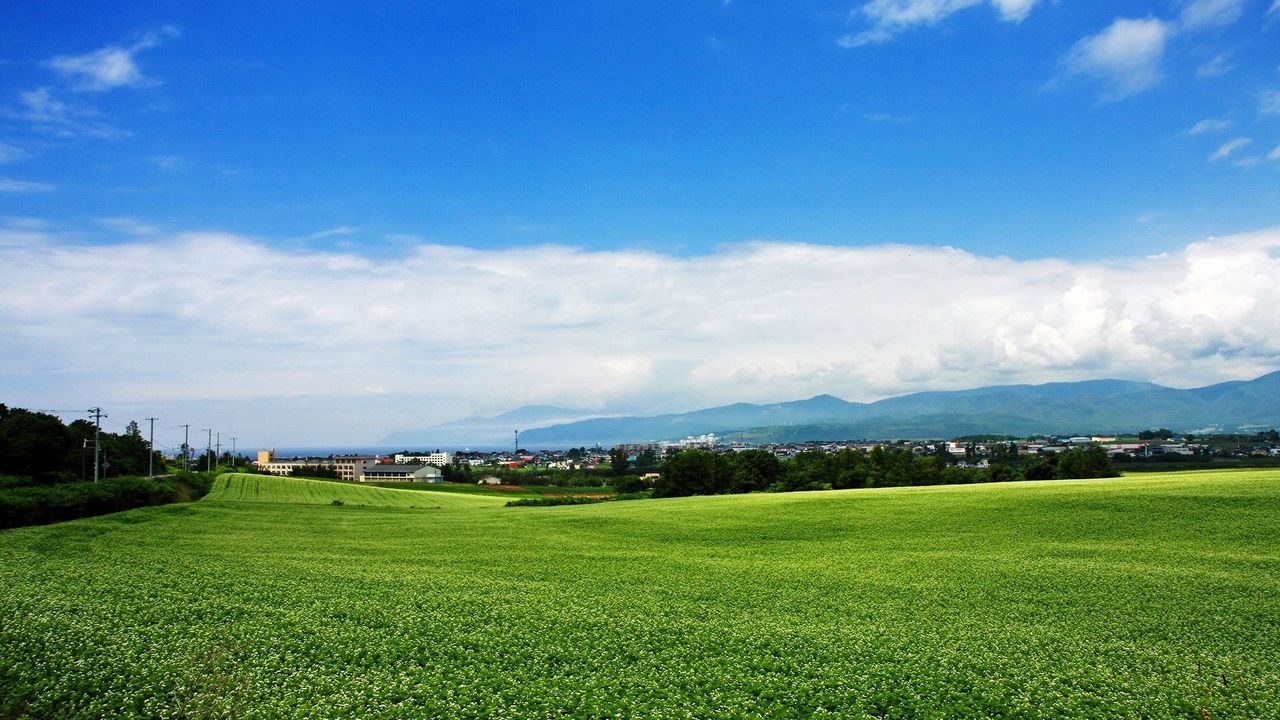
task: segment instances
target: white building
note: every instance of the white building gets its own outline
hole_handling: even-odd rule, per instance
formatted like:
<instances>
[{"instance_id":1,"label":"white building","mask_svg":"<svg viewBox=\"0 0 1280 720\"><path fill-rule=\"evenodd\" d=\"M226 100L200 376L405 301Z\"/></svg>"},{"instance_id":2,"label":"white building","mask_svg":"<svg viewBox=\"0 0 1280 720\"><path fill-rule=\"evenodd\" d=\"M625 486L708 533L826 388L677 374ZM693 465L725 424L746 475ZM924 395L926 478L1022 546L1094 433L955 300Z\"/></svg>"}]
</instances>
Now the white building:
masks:
<instances>
[{"instance_id":1,"label":"white building","mask_svg":"<svg viewBox=\"0 0 1280 720\"><path fill-rule=\"evenodd\" d=\"M452 463L452 454L448 452L436 451L431 453L417 454L396 454L394 457L396 463L414 463L432 465L439 467L443 467Z\"/></svg>"},{"instance_id":2,"label":"white building","mask_svg":"<svg viewBox=\"0 0 1280 720\"><path fill-rule=\"evenodd\" d=\"M442 471L438 467L422 464L381 463L362 463L359 468L358 482L417 482L438 483L443 482Z\"/></svg>"}]
</instances>

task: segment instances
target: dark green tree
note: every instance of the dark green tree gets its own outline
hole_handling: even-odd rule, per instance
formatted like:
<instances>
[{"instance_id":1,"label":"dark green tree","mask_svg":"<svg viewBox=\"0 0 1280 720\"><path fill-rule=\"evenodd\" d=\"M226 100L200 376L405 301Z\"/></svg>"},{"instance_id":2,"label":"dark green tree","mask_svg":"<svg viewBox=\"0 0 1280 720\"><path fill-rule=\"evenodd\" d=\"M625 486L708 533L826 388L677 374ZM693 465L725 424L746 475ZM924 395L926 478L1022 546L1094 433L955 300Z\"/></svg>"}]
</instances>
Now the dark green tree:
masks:
<instances>
[{"instance_id":1,"label":"dark green tree","mask_svg":"<svg viewBox=\"0 0 1280 720\"><path fill-rule=\"evenodd\" d=\"M68 461L72 448L78 444L72 434L59 418L49 414L21 409L7 409L0 423L0 474L23 475L44 482L54 481L56 472L69 470Z\"/></svg>"},{"instance_id":2,"label":"dark green tree","mask_svg":"<svg viewBox=\"0 0 1280 720\"><path fill-rule=\"evenodd\" d=\"M612 448L609 452L611 473L616 476L620 476L627 473L629 462L629 454L627 450L620 446Z\"/></svg>"},{"instance_id":3,"label":"dark green tree","mask_svg":"<svg viewBox=\"0 0 1280 720\"><path fill-rule=\"evenodd\" d=\"M656 450L650 446L638 453L636 463L636 469L643 472L647 472L652 471L658 467L658 458Z\"/></svg>"},{"instance_id":4,"label":"dark green tree","mask_svg":"<svg viewBox=\"0 0 1280 720\"><path fill-rule=\"evenodd\" d=\"M1092 478L1115 477L1119 475L1106 451L1098 446L1092 446L1085 448L1074 448L1062 454L1057 463L1057 477L1065 479L1072 478Z\"/></svg>"},{"instance_id":5,"label":"dark green tree","mask_svg":"<svg viewBox=\"0 0 1280 720\"><path fill-rule=\"evenodd\" d=\"M743 493L766 490L779 481L784 476L784 467L777 457L770 452L758 449L749 449L728 456L732 477L729 489L735 493Z\"/></svg>"},{"instance_id":6,"label":"dark green tree","mask_svg":"<svg viewBox=\"0 0 1280 720\"><path fill-rule=\"evenodd\" d=\"M654 487L654 497L669 497L693 495L708 495L728 492L732 484L732 469L727 458L722 455L699 449L687 449L669 455L663 463L660 477Z\"/></svg>"}]
</instances>

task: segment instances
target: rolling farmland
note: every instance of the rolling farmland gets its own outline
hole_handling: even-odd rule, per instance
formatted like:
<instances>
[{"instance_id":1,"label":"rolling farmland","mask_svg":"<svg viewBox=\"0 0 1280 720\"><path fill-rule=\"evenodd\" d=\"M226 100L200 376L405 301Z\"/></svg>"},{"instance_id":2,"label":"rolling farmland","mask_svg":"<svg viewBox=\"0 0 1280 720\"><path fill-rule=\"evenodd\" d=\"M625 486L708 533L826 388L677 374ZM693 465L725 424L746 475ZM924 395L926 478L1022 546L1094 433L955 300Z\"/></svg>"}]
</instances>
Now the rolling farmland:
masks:
<instances>
[{"instance_id":1,"label":"rolling farmland","mask_svg":"<svg viewBox=\"0 0 1280 720\"><path fill-rule=\"evenodd\" d=\"M1280 472L1241 471L1153 475L1104 480L689 498L546 508L507 508L491 497L398 491L252 476L222 477L206 500L0 534L0 717L560 717L737 717L741 716L1203 718L1275 717L1280 704Z\"/></svg>"},{"instance_id":2,"label":"rolling farmland","mask_svg":"<svg viewBox=\"0 0 1280 720\"><path fill-rule=\"evenodd\" d=\"M334 501L359 506L412 508L435 507L481 507L502 505L497 499L478 494L450 493L434 493L426 497L417 491L393 489L366 485L301 478L294 478L252 474L226 474L219 477L204 500L209 503L222 502L271 503L333 505Z\"/></svg>"}]
</instances>

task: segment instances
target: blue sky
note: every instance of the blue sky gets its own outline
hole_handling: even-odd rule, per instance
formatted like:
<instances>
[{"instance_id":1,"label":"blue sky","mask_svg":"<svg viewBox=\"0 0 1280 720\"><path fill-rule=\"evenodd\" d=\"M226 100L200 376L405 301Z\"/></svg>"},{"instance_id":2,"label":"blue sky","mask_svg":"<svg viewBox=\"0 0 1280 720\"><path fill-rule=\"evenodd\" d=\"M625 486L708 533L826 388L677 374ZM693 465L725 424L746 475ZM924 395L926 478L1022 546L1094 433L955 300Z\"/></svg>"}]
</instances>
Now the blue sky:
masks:
<instances>
[{"instance_id":1,"label":"blue sky","mask_svg":"<svg viewBox=\"0 0 1280 720\"><path fill-rule=\"evenodd\" d=\"M0 329L15 340L0 370L0 393L12 404L47 406L117 403L125 412L187 414L216 405L229 426L268 399L278 409L253 430L263 442L366 441L382 432L540 401L605 412L675 410L734 400L781 400L824 392L862 400L919 389L1111 375L1194 385L1280 367L1280 352L1268 338L1274 228L1280 225L1280 1L1246 0L1086 3L1069 0L877 0L845 3L685 0L666 3L450 3L353 9L345 4L9 3L0 13L0 257L8 289L0 298ZM260 360L215 366L198 350L175 349L173 365L77 343L88 334L104 343L197 345L204 340L245 348ZM1236 263L1260 274L1257 293L1214 299L1204 281ZM1124 332L1105 353L1083 347L1098 316ZM816 304L859 327L835 333L812 320ZM1092 284L1100 279L1150 289L1147 299ZM940 297L960 265L977 275ZM993 272L1034 278L1005 291ZM779 343L760 341L808 316ZM359 343L381 344L378 353L346 353ZM1171 322L1179 342L1152 339ZM342 423L311 421L326 406ZM870 292L886 276L908 283Z\"/></svg>"}]
</instances>

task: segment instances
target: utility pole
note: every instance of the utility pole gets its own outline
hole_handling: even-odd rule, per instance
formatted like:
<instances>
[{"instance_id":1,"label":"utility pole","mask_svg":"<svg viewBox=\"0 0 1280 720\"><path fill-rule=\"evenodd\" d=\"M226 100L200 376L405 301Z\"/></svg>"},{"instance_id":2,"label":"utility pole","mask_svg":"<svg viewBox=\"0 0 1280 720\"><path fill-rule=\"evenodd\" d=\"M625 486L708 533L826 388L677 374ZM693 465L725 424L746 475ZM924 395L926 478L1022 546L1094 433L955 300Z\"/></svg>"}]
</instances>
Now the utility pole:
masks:
<instances>
[{"instance_id":1,"label":"utility pole","mask_svg":"<svg viewBox=\"0 0 1280 720\"><path fill-rule=\"evenodd\" d=\"M207 462L207 471L212 471L212 429L202 429L208 433L206 451L209 458Z\"/></svg>"},{"instance_id":2,"label":"utility pole","mask_svg":"<svg viewBox=\"0 0 1280 720\"><path fill-rule=\"evenodd\" d=\"M234 472L237 464L236 461L237 458L236 453L236 437L231 437L230 439L232 443L232 468Z\"/></svg>"},{"instance_id":3,"label":"utility pole","mask_svg":"<svg viewBox=\"0 0 1280 720\"><path fill-rule=\"evenodd\" d=\"M215 466L220 460L220 454L221 432L217 432L217 442L215 448Z\"/></svg>"},{"instance_id":4,"label":"utility pole","mask_svg":"<svg viewBox=\"0 0 1280 720\"><path fill-rule=\"evenodd\" d=\"M148 478L150 479L154 477L153 467L154 455L154 423L157 418L151 417L153 418L145 418L150 422L149 435L149 449L148 472Z\"/></svg>"},{"instance_id":5,"label":"utility pole","mask_svg":"<svg viewBox=\"0 0 1280 720\"><path fill-rule=\"evenodd\" d=\"M100 463L99 459L100 445L100 421L102 417L106 417L101 411L100 406L87 410L95 418L95 447L94 482L97 483L100 475Z\"/></svg>"},{"instance_id":6,"label":"utility pole","mask_svg":"<svg viewBox=\"0 0 1280 720\"><path fill-rule=\"evenodd\" d=\"M516 430L514 431L515 437L515 445L514 452L518 457L519 451L519 442L518 437L520 431Z\"/></svg>"},{"instance_id":7,"label":"utility pole","mask_svg":"<svg viewBox=\"0 0 1280 720\"><path fill-rule=\"evenodd\" d=\"M189 470L189 424L183 424L184 432L184 441L182 449L183 453L183 468L184 472Z\"/></svg>"}]
</instances>

